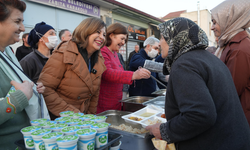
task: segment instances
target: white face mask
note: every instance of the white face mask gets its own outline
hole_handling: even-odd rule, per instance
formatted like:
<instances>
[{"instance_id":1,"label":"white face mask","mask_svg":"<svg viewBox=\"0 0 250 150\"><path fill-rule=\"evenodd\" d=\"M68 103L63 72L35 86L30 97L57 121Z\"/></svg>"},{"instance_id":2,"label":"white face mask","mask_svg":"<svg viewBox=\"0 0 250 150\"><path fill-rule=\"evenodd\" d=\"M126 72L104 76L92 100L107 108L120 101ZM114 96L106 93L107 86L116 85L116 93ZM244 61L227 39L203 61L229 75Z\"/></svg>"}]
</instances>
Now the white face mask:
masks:
<instances>
[{"instance_id":1,"label":"white face mask","mask_svg":"<svg viewBox=\"0 0 250 150\"><path fill-rule=\"evenodd\" d=\"M149 52L148 51L148 56L151 58L155 58L157 56L158 52L157 50L153 49Z\"/></svg>"},{"instance_id":2,"label":"white face mask","mask_svg":"<svg viewBox=\"0 0 250 150\"><path fill-rule=\"evenodd\" d=\"M55 48L58 44L58 40L57 36L49 36L47 37L49 42L45 43L45 44L50 50Z\"/></svg>"}]
</instances>

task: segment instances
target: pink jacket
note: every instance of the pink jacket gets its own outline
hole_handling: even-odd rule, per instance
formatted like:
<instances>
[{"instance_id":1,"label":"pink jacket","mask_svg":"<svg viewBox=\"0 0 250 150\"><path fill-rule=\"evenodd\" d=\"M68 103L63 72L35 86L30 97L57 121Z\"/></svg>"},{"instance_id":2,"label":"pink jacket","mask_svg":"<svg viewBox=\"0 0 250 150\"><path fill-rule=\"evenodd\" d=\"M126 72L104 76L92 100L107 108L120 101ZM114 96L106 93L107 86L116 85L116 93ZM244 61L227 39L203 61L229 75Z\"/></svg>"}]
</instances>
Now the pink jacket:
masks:
<instances>
[{"instance_id":1,"label":"pink jacket","mask_svg":"<svg viewBox=\"0 0 250 150\"><path fill-rule=\"evenodd\" d=\"M103 56L105 61L104 63L107 69L102 75L99 98L97 109L97 113L99 113L108 110L121 110L121 103L118 101L122 100L122 92L123 84L132 84L133 81L131 80L133 75L133 71L124 71L123 67L120 62L118 56L116 52L112 53L106 46L101 49L102 56Z\"/></svg>"}]
</instances>

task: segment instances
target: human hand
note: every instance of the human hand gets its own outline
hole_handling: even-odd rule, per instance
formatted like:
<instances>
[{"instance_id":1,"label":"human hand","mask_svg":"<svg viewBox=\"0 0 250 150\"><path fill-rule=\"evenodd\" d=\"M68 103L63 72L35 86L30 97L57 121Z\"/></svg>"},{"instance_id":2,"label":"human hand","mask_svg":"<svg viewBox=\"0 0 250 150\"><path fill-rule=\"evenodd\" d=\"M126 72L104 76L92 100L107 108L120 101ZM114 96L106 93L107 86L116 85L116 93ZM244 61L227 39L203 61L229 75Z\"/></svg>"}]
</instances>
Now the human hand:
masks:
<instances>
[{"instance_id":1,"label":"human hand","mask_svg":"<svg viewBox=\"0 0 250 150\"><path fill-rule=\"evenodd\" d=\"M155 123L157 124L147 126L146 129L147 130L149 130L150 134L153 134L154 135L156 139L161 139L162 138L160 132L160 127L161 123Z\"/></svg>"},{"instance_id":2,"label":"human hand","mask_svg":"<svg viewBox=\"0 0 250 150\"><path fill-rule=\"evenodd\" d=\"M137 70L133 73L132 80L146 79L150 78L150 76L151 72L148 70L144 68L141 68Z\"/></svg>"},{"instance_id":3,"label":"human hand","mask_svg":"<svg viewBox=\"0 0 250 150\"><path fill-rule=\"evenodd\" d=\"M42 82L37 82L37 89L38 93L43 94L45 90L45 85L44 87Z\"/></svg>"},{"instance_id":4,"label":"human hand","mask_svg":"<svg viewBox=\"0 0 250 150\"><path fill-rule=\"evenodd\" d=\"M28 100L32 97L33 93L33 89L32 89L34 85L34 83L32 82L27 81L23 81L23 83L19 83L15 81L11 81L10 84L14 86L16 90L20 90L24 93Z\"/></svg>"}]
</instances>

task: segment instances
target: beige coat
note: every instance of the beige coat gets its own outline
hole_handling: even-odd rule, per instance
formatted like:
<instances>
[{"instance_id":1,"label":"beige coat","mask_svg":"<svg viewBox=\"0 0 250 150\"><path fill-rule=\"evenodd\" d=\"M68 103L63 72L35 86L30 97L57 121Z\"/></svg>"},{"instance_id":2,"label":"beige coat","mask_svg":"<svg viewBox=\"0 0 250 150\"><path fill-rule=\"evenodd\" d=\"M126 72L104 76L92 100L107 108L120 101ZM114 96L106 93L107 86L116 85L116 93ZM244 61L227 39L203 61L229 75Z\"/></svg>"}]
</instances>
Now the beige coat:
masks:
<instances>
[{"instance_id":1,"label":"beige coat","mask_svg":"<svg viewBox=\"0 0 250 150\"><path fill-rule=\"evenodd\" d=\"M91 114L95 114L98 101L101 80L102 74L106 69L104 63L104 59L100 52L99 55L98 61L93 68L97 70L96 74L90 73L86 63L82 56L79 52L77 46L74 42L70 41L68 42L63 42L55 49L53 54L47 62L42 71L40 75L39 81L43 83L46 88L44 95L43 93L48 108L50 112L56 116L59 116L59 113L63 111L70 110L76 112L81 112Z\"/></svg>"}]
</instances>

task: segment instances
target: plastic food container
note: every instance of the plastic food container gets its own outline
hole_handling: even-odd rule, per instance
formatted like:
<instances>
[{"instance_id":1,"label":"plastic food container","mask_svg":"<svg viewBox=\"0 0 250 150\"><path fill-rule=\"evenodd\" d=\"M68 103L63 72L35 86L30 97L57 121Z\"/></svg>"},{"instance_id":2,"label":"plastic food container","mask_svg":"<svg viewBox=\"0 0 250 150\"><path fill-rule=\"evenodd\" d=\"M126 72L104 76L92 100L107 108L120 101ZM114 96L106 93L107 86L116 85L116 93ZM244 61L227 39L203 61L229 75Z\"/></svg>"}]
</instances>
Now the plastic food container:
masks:
<instances>
[{"instance_id":1,"label":"plastic food container","mask_svg":"<svg viewBox=\"0 0 250 150\"><path fill-rule=\"evenodd\" d=\"M72 111L64 111L59 113L61 117L66 117L71 115L75 113Z\"/></svg>"},{"instance_id":2,"label":"plastic food container","mask_svg":"<svg viewBox=\"0 0 250 150\"><path fill-rule=\"evenodd\" d=\"M69 115L72 119L78 119L84 115L84 113L76 113Z\"/></svg>"},{"instance_id":3,"label":"plastic food container","mask_svg":"<svg viewBox=\"0 0 250 150\"><path fill-rule=\"evenodd\" d=\"M30 121L30 122L32 126L37 126L41 124L42 123L49 121L48 119L40 118L41 119L37 119Z\"/></svg>"},{"instance_id":4,"label":"plastic food container","mask_svg":"<svg viewBox=\"0 0 250 150\"><path fill-rule=\"evenodd\" d=\"M41 129L36 131L35 131L31 133L31 135L34 141L35 147L36 150L40 150L43 149L41 150L45 149L45 147L44 143L42 139L43 136L49 133L51 133L51 130L49 129Z\"/></svg>"},{"instance_id":5,"label":"plastic food container","mask_svg":"<svg viewBox=\"0 0 250 150\"><path fill-rule=\"evenodd\" d=\"M156 115L160 112L157 110L151 109L147 107L146 107L142 109L137 111L137 112L132 113L137 116L146 117L144 118L149 117L150 117L154 115Z\"/></svg>"},{"instance_id":6,"label":"plastic food container","mask_svg":"<svg viewBox=\"0 0 250 150\"><path fill-rule=\"evenodd\" d=\"M76 131L80 130L81 128L77 126L71 126L63 128L61 132L65 134L66 135L75 135Z\"/></svg>"},{"instance_id":7,"label":"plastic food container","mask_svg":"<svg viewBox=\"0 0 250 150\"><path fill-rule=\"evenodd\" d=\"M22 129L21 130L22 135L23 133L25 146L27 149L34 149L35 147L33 138L31 137L31 133L35 131L39 130L42 128L39 126L28 126L30 127L26 127Z\"/></svg>"},{"instance_id":8,"label":"plastic food container","mask_svg":"<svg viewBox=\"0 0 250 150\"><path fill-rule=\"evenodd\" d=\"M166 119L156 116L151 116L153 117L149 117L149 118L144 120L144 121L141 122L142 127L144 128L149 125L153 125L157 123L165 123L166 121Z\"/></svg>"},{"instance_id":9,"label":"plastic food container","mask_svg":"<svg viewBox=\"0 0 250 150\"><path fill-rule=\"evenodd\" d=\"M50 129L54 132L61 132L61 131L63 128L69 126L66 124L59 123L61 124L57 124L50 126Z\"/></svg>"},{"instance_id":10,"label":"plastic food container","mask_svg":"<svg viewBox=\"0 0 250 150\"><path fill-rule=\"evenodd\" d=\"M59 150L77 150L77 144L79 137L75 135L67 135L60 137L56 139L57 145L58 143Z\"/></svg>"},{"instance_id":11,"label":"plastic food container","mask_svg":"<svg viewBox=\"0 0 250 150\"><path fill-rule=\"evenodd\" d=\"M142 117L131 114L127 115L121 117L125 120L125 122L129 123L133 125L136 125L142 123L140 122L146 118L144 117Z\"/></svg>"},{"instance_id":12,"label":"plastic food container","mask_svg":"<svg viewBox=\"0 0 250 150\"><path fill-rule=\"evenodd\" d=\"M90 119L95 117L95 115L91 114L86 114L84 115L78 119L81 119L83 121L89 121Z\"/></svg>"},{"instance_id":13,"label":"plastic food container","mask_svg":"<svg viewBox=\"0 0 250 150\"><path fill-rule=\"evenodd\" d=\"M82 129L89 128L92 127L90 126L96 123L93 121L82 121L80 122L76 125L74 126L78 126Z\"/></svg>"},{"instance_id":14,"label":"plastic food container","mask_svg":"<svg viewBox=\"0 0 250 150\"><path fill-rule=\"evenodd\" d=\"M83 150L94 150L95 148L95 138L97 131L94 129L83 129L79 130L75 133L79 136L78 145L78 149Z\"/></svg>"},{"instance_id":15,"label":"plastic food container","mask_svg":"<svg viewBox=\"0 0 250 150\"><path fill-rule=\"evenodd\" d=\"M122 117L125 121L126 122L130 123L131 124L136 125L141 124L145 129L146 125L145 127L145 122L143 122L151 117L154 117L160 114L162 114L162 108L161 110L149 108L151 107L149 106L146 107L133 113L126 115L122 116Z\"/></svg>"},{"instance_id":16,"label":"plastic food container","mask_svg":"<svg viewBox=\"0 0 250 150\"><path fill-rule=\"evenodd\" d=\"M55 121L59 123L64 123L69 120L71 120L71 117L58 117L60 118L56 118Z\"/></svg>"},{"instance_id":17,"label":"plastic food container","mask_svg":"<svg viewBox=\"0 0 250 150\"><path fill-rule=\"evenodd\" d=\"M78 123L82 121L81 119L72 119L65 122L65 123L69 125L69 126L73 126L78 124Z\"/></svg>"},{"instance_id":18,"label":"plastic food container","mask_svg":"<svg viewBox=\"0 0 250 150\"><path fill-rule=\"evenodd\" d=\"M40 126L44 129L49 129L50 127L51 126L57 124L57 122L55 121L46 121L48 122L41 123Z\"/></svg>"},{"instance_id":19,"label":"plastic food container","mask_svg":"<svg viewBox=\"0 0 250 150\"><path fill-rule=\"evenodd\" d=\"M95 140L96 142L96 148L99 148L107 144L108 140L108 127L111 125L107 123L103 123L103 122L101 123L96 123L91 126L91 128L96 130L97 132Z\"/></svg>"},{"instance_id":20,"label":"plastic food container","mask_svg":"<svg viewBox=\"0 0 250 150\"><path fill-rule=\"evenodd\" d=\"M89 120L96 122L96 123L105 122L107 117L105 116L97 116Z\"/></svg>"},{"instance_id":21,"label":"plastic food container","mask_svg":"<svg viewBox=\"0 0 250 150\"><path fill-rule=\"evenodd\" d=\"M58 149L58 145L57 144L56 139L64 135L63 134L63 133L58 132L54 132L52 133L47 134L43 136L42 137L43 142L44 140L45 148L47 150L56 150Z\"/></svg>"}]
</instances>

